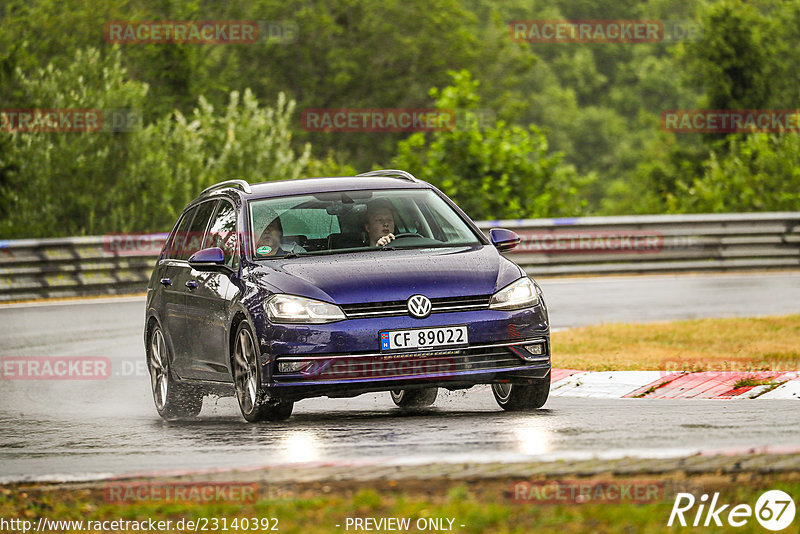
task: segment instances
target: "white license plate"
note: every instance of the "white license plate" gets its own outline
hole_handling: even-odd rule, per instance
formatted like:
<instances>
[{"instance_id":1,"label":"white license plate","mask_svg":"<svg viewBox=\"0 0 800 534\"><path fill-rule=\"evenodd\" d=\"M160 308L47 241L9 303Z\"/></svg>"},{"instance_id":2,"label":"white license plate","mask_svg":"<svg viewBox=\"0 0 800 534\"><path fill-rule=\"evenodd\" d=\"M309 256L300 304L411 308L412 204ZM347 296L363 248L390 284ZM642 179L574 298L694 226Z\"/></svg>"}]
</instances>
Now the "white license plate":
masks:
<instances>
[{"instance_id":1,"label":"white license plate","mask_svg":"<svg viewBox=\"0 0 800 534\"><path fill-rule=\"evenodd\" d=\"M418 349L435 347L468 345L468 331L466 326L449 326L443 327L426 328L405 330L380 331L381 350Z\"/></svg>"}]
</instances>

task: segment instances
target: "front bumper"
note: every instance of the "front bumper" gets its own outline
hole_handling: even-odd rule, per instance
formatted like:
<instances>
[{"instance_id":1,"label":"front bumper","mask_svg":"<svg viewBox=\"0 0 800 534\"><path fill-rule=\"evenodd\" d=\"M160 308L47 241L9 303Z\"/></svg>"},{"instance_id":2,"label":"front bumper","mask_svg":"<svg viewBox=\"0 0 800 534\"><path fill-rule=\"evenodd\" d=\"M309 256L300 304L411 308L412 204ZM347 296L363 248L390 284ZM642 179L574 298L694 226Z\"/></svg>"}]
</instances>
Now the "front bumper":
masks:
<instances>
[{"instance_id":1,"label":"front bumper","mask_svg":"<svg viewBox=\"0 0 800 534\"><path fill-rule=\"evenodd\" d=\"M539 306L513 312L486 310L435 314L421 321L407 316L369 319L353 319L325 325L271 325L262 339L262 383L267 385L270 395L293 400L316 396L352 396L367 392L414 387L442 387L452 389L466 388L476 384L498 382L528 383L547 377L550 371L550 342L546 311ZM380 352L379 331L441 326L467 325L470 345L416 351ZM295 362L304 366L298 372L278 372L278 363ZM526 346L541 345L541 354L532 354Z\"/></svg>"}]
</instances>

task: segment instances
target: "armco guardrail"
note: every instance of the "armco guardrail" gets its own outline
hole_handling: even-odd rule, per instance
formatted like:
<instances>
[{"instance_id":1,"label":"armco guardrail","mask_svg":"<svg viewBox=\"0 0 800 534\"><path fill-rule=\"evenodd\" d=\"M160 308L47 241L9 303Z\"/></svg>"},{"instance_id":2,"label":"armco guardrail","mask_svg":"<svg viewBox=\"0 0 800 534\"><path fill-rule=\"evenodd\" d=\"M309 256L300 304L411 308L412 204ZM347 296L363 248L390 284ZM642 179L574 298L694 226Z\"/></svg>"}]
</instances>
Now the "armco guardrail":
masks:
<instances>
[{"instance_id":1,"label":"armco guardrail","mask_svg":"<svg viewBox=\"0 0 800 534\"><path fill-rule=\"evenodd\" d=\"M137 293L144 291L156 258L166 238L166 234L145 234L133 236L117 235L86 237L0 241L0 301L107 294Z\"/></svg>"},{"instance_id":2,"label":"armco guardrail","mask_svg":"<svg viewBox=\"0 0 800 534\"><path fill-rule=\"evenodd\" d=\"M479 222L479 227L486 232L493 227L504 227L516 231L523 238L520 246L507 254L534 276L553 275L670 272L713 270L800 268L800 212L690 215L672 215L488 221ZM143 291L166 234L150 234L134 236L116 235L58 239L0 241L0 301L82 295L130 293Z\"/></svg>"},{"instance_id":3,"label":"armco guardrail","mask_svg":"<svg viewBox=\"0 0 800 534\"><path fill-rule=\"evenodd\" d=\"M800 212L779 212L775 213L636 216L487 221L478 224L484 231L497 226L511 229L520 234L522 241L510 256L532 276L551 275L632 273L791 268L800 268Z\"/></svg>"}]
</instances>

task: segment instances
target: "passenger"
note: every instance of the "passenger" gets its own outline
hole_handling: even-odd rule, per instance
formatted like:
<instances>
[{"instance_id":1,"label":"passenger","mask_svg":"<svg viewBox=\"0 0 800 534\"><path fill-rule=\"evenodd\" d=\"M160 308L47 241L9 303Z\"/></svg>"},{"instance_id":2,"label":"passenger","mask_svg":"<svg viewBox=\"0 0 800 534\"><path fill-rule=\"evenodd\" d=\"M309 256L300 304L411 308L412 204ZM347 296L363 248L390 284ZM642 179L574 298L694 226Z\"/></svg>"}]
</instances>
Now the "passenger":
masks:
<instances>
[{"instance_id":1,"label":"passenger","mask_svg":"<svg viewBox=\"0 0 800 534\"><path fill-rule=\"evenodd\" d=\"M372 247L381 246L385 246L394 239L395 223L394 211L390 202L382 199L377 199L367 204L366 221L365 227L368 237L368 245Z\"/></svg>"},{"instance_id":2,"label":"passenger","mask_svg":"<svg viewBox=\"0 0 800 534\"><path fill-rule=\"evenodd\" d=\"M306 251L295 243L286 244L282 242L284 233L280 217L275 217L267 226L257 241L256 252L258 257L282 256L291 253L299 253Z\"/></svg>"}]
</instances>

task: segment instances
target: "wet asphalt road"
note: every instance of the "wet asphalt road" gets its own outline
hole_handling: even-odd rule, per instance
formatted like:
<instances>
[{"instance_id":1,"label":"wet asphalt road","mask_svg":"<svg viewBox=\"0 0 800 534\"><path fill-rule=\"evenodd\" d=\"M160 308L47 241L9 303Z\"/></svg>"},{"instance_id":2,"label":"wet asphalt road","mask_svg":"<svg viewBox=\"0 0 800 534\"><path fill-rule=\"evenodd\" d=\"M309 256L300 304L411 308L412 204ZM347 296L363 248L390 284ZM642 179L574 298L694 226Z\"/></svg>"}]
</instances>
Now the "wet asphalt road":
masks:
<instances>
[{"instance_id":1,"label":"wet asphalt road","mask_svg":"<svg viewBox=\"0 0 800 534\"><path fill-rule=\"evenodd\" d=\"M291 420L277 424L249 425L243 422L233 399L206 399L199 421L163 423L153 408L143 356L143 299L111 299L76 303L0 307L0 356L103 356L111 359L113 374L105 381L42 381L0 380L0 481L27 479L79 479L138 472L261 466L301 462L355 462L398 463L543 459L632 455L650 457L690 454L698 451L768 446L796 446L800 441L796 401L732 401L551 398L544 409L534 414L507 414L500 411L487 388L479 387L466 392L442 393L434 408L420 414L406 415L395 409L387 394L367 395L352 399L310 399L297 403ZM542 280L554 328L622 321L641 321L712 316L746 316L800 312L800 273L775 274L627 277Z\"/></svg>"}]
</instances>

